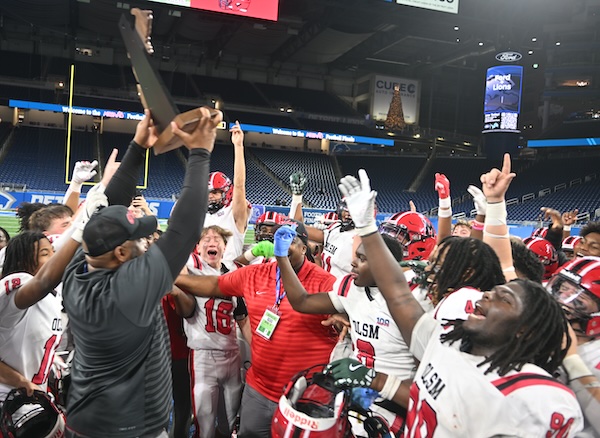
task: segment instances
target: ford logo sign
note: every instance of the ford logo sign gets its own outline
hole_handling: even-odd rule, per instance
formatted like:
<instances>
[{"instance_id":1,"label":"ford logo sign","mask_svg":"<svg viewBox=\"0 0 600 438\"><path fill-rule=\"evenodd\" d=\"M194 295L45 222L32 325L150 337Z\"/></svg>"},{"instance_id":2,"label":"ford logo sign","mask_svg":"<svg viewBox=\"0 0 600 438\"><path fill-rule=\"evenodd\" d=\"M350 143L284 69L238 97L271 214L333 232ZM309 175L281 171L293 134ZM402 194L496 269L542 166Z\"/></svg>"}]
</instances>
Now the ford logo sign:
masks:
<instances>
[{"instance_id":1,"label":"ford logo sign","mask_svg":"<svg viewBox=\"0 0 600 438\"><path fill-rule=\"evenodd\" d=\"M522 55L518 52L514 52L506 51L508 52L503 52L499 53L495 56L496 60L500 61L501 62L514 62L518 61L522 59Z\"/></svg>"}]
</instances>

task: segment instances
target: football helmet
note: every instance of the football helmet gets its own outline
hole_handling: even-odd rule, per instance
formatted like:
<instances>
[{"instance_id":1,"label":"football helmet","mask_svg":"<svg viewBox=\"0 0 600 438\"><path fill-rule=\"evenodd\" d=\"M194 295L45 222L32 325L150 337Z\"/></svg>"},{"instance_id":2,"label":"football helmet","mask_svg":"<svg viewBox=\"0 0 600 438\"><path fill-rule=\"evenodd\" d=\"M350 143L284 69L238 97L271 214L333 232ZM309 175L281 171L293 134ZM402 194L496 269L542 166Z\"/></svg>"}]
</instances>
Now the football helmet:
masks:
<instances>
[{"instance_id":1,"label":"football helmet","mask_svg":"<svg viewBox=\"0 0 600 438\"><path fill-rule=\"evenodd\" d=\"M276 438L295 436L301 431L303 437L314 437L341 438L352 437L350 424L348 420L348 411L350 404L349 392L336 387L331 376L322 373L323 365L319 365L300 372L287 384L279 401L277 409L273 417L271 427L271 437Z\"/></svg>"},{"instance_id":2,"label":"football helmet","mask_svg":"<svg viewBox=\"0 0 600 438\"><path fill-rule=\"evenodd\" d=\"M324 214L322 220L324 224L329 225L337 221L338 221L339 218L337 213L332 211Z\"/></svg>"},{"instance_id":3,"label":"football helmet","mask_svg":"<svg viewBox=\"0 0 600 438\"><path fill-rule=\"evenodd\" d=\"M549 227L541 227L536 229L535 229L530 237L534 237L545 238L548 232Z\"/></svg>"},{"instance_id":4,"label":"football helmet","mask_svg":"<svg viewBox=\"0 0 600 438\"><path fill-rule=\"evenodd\" d=\"M546 239L538 237L528 237L522 240L527 248L534 252L544 267L544 272L543 279L548 280L559 267L558 253L552 244Z\"/></svg>"},{"instance_id":5,"label":"football helmet","mask_svg":"<svg viewBox=\"0 0 600 438\"><path fill-rule=\"evenodd\" d=\"M346 201L342 199L339 203L336 212L339 222L340 220L341 226L340 231L345 232L354 229L355 225L348 209Z\"/></svg>"},{"instance_id":6,"label":"football helmet","mask_svg":"<svg viewBox=\"0 0 600 438\"><path fill-rule=\"evenodd\" d=\"M570 235L572 236L568 236L563 240L562 244L562 248L563 252L568 255L573 255L575 251L575 246L581 241L582 237L580 236L574 236Z\"/></svg>"},{"instance_id":7,"label":"football helmet","mask_svg":"<svg viewBox=\"0 0 600 438\"><path fill-rule=\"evenodd\" d=\"M284 216L279 213L271 211L267 211L260 216L256 221L254 228L255 234L255 241L258 242L265 240L272 242L274 241L274 237L272 228L274 225L278 225L282 224L284 220ZM261 229L262 226L266 226L270 228L261 230Z\"/></svg>"},{"instance_id":8,"label":"football helmet","mask_svg":"<svg viewBox=\"0 0 600 438\"><path fill-rule=\"evenodd\" d=\"M403 245L404 253L403 260L427 260L436 245L436 233L431 221L419 212L400 212L393 215L388 219L380 224L379 231L382 234L387 234L397 239Z\"/></svg>"},{"instance_id":9,"label":"football helmet","mask_svg":"<svg viewBox=\"0 0 600 438\"><path fill-rule=\"evenodd\" d=\"M65 436L65 418L63 414L55 405L48 394L36 390L31 397L27 396L26 392L24 388L17 388L10 391L0 409L0 430L4 438L60 438Z\"/></svg>"},{"instance_id":10,"label":"football helmet","mask_svg":"<svg viewBox=\"0 0 600 438\"><path fill-rule=\"evenodd\" d=\"M221 191L221 199L217 201L209 201L208 206L208 212L213 214L222 208L228 206L231 202L233 194L233 185L230 179L222 172L210 172L208 180L208 188L209 192L218 190Z\"/></svg>"},{"instance_id":11,"label":"football helmet","mask_svg":"<svg viewBox=\"0 0 600 438\"><path fill-rule=\"evenodd\" d=\"M600 257L588 256L573 259L565 264L555 273L546 286L547 290L561 303L571 323L577 322L579 326L573 329L589 337L600 337Z\"/></svg>"}]
</instances>

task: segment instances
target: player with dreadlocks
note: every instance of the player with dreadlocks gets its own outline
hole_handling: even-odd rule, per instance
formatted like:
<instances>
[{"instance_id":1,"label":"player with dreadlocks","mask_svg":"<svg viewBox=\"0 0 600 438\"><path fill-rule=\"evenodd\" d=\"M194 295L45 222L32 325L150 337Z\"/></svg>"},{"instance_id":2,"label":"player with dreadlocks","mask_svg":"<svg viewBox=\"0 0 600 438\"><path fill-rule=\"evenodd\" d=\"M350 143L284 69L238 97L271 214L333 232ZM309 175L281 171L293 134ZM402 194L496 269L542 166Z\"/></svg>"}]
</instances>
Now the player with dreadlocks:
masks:
<instances>
[{"instance_id":1,"label":"player with dreadlocks","mask_svg":"<svg viewBox=\"0 0 600 438\"><path fill-rule=\"evenodd\" d=\"M567 350L561 346L567 333L567 325L558 305L535 283L519 280L495 287L476 302L474 311L461 325L456 339L466 339L469 348L466 352L455 342L441 339L444 330L437 321L424 311L413 296L402 271L380 237L372 215L376 192L372 191L366 171L359 170L360 181L348 175L341 180L340 188L347 202L367 257L372 261L372 273L395 321L415 358L420 361L410 392L410 399L405 431L406 437L495 436L573 436L582 428L582 412L572 392L554 380L548 371L559 365ZM502 170L494 169L481 177L489 204L484 232L503 242L495 248L502 262L512 264L506 222L502 222L502 214L504 194L514 175L510 171L510 157L506 156ZM353 366L348 372L363 373L362 367ZM539 317L532 317L532 312L538 312ZM506 350L519 352L507 355ZM546 335L548 340L540 341Z\"/></svg>"}]
</instances>

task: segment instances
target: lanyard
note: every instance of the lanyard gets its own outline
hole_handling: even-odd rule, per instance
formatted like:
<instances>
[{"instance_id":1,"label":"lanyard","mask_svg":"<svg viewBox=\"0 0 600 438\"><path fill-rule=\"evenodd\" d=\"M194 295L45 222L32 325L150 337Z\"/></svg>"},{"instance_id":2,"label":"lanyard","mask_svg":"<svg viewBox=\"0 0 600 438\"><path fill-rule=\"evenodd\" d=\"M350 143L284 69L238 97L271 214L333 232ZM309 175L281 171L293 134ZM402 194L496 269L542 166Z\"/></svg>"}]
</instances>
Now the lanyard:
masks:
<instances>
[{"instance_id":1,"label":"lanyard","mask_svg":"<svg viewBox=\"0 0 600 438\"><path fill-rule=\"evenodd\" d=\"M275 303L274 307L278 308L281 302L286 295L285 291L284 290L282 295L281 292L281 276L280 269L278 266L276 269L276 292L275 290L276 296Z\"/></svg>"}]
</instances>

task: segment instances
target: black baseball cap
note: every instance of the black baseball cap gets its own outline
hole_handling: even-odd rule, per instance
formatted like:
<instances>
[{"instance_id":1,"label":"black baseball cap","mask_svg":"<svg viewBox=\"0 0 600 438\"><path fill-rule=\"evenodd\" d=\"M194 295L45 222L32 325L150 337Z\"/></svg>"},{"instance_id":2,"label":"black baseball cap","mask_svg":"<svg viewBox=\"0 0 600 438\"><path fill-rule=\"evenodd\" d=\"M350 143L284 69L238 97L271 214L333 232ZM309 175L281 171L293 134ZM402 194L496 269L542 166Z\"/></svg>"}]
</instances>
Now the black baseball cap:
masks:
<instances>
[{"instance_id":1,"label":"black baseball cap","mask_svg":"<svg viewBox=\"0 0 600 438\"><path fill-rule=\"evenodd\" d=\"M305 245L308 245L308 234L306 229L303 223L290 218L285 218L281 224L282 225L286 225L290 226L295 229L297 237L299 237Z\"/></svg>"},{"instance_id":2,"label":"black baseball cap","mask_svg":"<svg viewBox=\"0 0 600 438\"><path fill-rule=\"evenodd\" d=\"M128 240L136 240L140 238L150 236L157 228L157 221L155 216L145 216L141 218L136 218L133 213L127 207L119 205L114 205L103 208L94 214L90 219L86 225L83 232L83 240L87 247L87 253L89 256L96 257L111 251Z\"/></svg>"}]
</instances>

